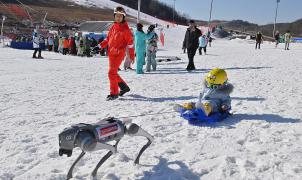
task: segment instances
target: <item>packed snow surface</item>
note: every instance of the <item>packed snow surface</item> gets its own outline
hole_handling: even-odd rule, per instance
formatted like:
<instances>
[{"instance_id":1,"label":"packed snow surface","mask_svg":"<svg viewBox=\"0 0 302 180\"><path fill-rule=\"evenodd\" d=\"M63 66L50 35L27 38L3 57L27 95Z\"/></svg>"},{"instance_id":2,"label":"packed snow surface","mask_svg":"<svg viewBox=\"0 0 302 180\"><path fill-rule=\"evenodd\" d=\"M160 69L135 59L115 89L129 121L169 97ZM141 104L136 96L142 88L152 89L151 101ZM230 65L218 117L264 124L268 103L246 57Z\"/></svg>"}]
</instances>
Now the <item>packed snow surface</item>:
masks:
<instances>
[{"instance_id":1,"label":"packed snow surface","mask_svg":"<svg viewBox=\"0 0 302 180\"><path fill-rule=\"evenodd\" d=\"M186 72L187 58L181 49L185 27L176 27L165 31L166 37L166 47L160 47L159 55L179 56L183 60L159 63L158 71L139 75L132 71L121 71L120 74L130 86L131 91L120 99L110 102L104 101L109 92L109 84L107 76L108 59L103 57L83 58L58 54L43 51L44 60L31 59L32 51L18 50L0 47L0 180L27 180L65 179L68 170L72 163L80 153L80 149L75 149L72 157L60 157L58 153L58 134L65 128L77 123L94 123L109 116L124 117L120 120L132 120L154 136L155 140L142 156L140 165L134 166L133 161L139 150L146 142L145 138L125 136L118 148L118 153L105 162L98 172L97 179L117 179L176 180L180 179L195 180L200 179L207 180L234 179L299 180L302 176L302 128L301 124L302 106L301 102L302 92L302 60L302 45L292 44L289 51L283 50L284 43L277 48L271 43L262 44L262 50L255 50L254 44L244 40L214 40L206 55L196 55L195 64L198 69L190 73ZM175 112L172 112L172 106L176 103L195 101L202 87L203 78L209 70L216 67L225 68L228 74L229 82L236 86L231 96L234 115L222 122L209 126L191 126ZM74 179L89 179L94 166L106 152L101 150L93 153L88 153L75 168ZM138 117L124 118L137 115Z\"/></svg>"}]
</instances>

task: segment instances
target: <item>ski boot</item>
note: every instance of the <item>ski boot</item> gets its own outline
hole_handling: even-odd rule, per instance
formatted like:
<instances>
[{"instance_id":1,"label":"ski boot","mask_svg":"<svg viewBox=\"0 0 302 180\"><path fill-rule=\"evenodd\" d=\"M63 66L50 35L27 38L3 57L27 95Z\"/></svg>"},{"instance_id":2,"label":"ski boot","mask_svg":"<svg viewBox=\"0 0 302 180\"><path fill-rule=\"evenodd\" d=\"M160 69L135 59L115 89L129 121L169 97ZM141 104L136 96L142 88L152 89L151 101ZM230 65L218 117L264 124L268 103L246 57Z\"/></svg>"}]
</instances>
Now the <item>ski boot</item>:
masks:
<instances>
[{"instance_id":1,"label":"ski boot","mask_svg":"<svg viewBox=\"0 0 302 180\"><path fill-rule=\"evenodd\" d=\"M121 89L119 93L119 96L122 96L126 93L130 91L129 85L128 87L127 84L123 82L119 82L121 83L118 83L120 89Z\"/></svg>"},{"instance_id":2,"label":"ski boot","mask_svg":"<svg viewBox=\"0 0 302 180\"><path fill-rule=\"evenodd\" d=\"M118 98L118 95L111 95L111 94L107 96L106 101L109 101L114 100Z\"/></svg>"}]
</instances>

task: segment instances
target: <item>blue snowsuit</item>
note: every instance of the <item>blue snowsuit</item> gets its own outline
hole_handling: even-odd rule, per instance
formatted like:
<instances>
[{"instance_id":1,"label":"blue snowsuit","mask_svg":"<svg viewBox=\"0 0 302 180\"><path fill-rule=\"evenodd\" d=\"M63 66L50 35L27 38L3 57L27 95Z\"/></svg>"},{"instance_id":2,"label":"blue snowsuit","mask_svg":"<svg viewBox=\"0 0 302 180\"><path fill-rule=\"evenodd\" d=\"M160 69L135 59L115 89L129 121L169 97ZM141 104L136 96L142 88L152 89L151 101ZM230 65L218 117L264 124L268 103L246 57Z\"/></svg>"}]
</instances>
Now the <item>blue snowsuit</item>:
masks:
<instances>
[{"instance_id":1,"label":"blue snowsuit","mask_svg":"<svg viewBox=\"0 0 302 180\"><path fill-rule=\"evenodd\" d=\"M146 40L148 40L152 38L154 34L155 33L146 34L143 32L139 31L135 31L135 44L136 62L137 65L136 69L136 73L139 74L143 74L143 65L145 65L145 61L146 45Z\"/></svg>"},{"instance_id":2,"label":"blue snowsuit","mask_svg":"<svg viewBox=\"0 0 302 180\"><path fill-rule=\"evenodd\" d=\"M206 47L208 42L208 41L206 36L202 36L200 37L199 38L199 47Z\"/></svg>"}]
</instances>

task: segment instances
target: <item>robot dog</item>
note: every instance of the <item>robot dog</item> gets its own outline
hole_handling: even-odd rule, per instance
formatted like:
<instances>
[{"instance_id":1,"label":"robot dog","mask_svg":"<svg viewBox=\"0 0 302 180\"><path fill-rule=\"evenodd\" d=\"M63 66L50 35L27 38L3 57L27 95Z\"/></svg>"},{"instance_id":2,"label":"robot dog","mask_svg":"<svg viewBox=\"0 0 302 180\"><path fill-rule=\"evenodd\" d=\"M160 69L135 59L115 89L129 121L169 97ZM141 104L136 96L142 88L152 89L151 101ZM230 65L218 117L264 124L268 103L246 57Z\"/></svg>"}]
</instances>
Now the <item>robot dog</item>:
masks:
<instances>
[{"instance_id":1,"label":"robot dog","mask_svg":"<svg viewBox=\"0 0 302 180\"><path fill-rule=\"evenodd\" d=\"M86 152L90 152L104 149L109 151L99 162L92 172L92 177L95 177L100 166L113 154L117 153L117 146L119 142L126 134L130 136L142 136L147 138L148 140L147 144L144 145L137 156L134 162L135 164L139 164L139 160L142 154L152 143L154 138L148 133L136 124L132 123L126 123L115 118L111 117L100 121L94 124L87 124L83 123L77 124L63 130L59 135L59 155L62 156L65 154L70 157L74 148L79 147L82 151L82 152L75 161L70 168L67 175L67 179L71 179L73 170L75 166L79 161L85 154ZM111 141L115 141L114 146L107 143Z\"/></svg>"}]
</instances>

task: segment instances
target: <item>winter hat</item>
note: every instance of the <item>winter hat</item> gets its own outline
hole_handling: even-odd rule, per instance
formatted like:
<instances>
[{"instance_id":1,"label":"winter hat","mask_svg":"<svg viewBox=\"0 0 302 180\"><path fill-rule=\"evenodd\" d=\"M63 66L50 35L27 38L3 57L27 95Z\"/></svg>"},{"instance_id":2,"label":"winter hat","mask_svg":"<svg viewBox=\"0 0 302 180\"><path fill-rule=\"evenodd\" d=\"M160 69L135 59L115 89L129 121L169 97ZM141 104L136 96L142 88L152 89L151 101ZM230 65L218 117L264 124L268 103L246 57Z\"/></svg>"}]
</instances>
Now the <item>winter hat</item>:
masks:
<instances>
[{"instance_id":1,"label":"winter hat","mask_svg":"<svg viewBox=\"0 0 302 180\"><path fill-rule=\"evenodd\" d=\"M189 23L194 24L195 24L195 21L194 20L190 20Z\"/></svg>"},{"instance_id":2,"label":"winter hat","mask_svg":"<svg viewBox=\"0 0 302 180\"><path fill-rule=\"evenodd\" d=\"M150 25L148 28L148 32L152 32L155 28L155 25Z\"/></svg>"},{"instance_id":3,"label":"winter hat","mask_svg":"<svg viewBox=\"0 0 302 180\"><path fill-rule=\"evenodd\" d=\"M139 31L143 31L143 25L140 23L138 23L137 26L137 30Z\"/></svg>"},{"instance_id":4,"label":"winter hat","mask_svg":"<svg viewBox=\"0 0 302 180\"><path fill-rule=\"evenodd\" d=\"M119 6L115 8L114 11L114 16L116 14L120 14L124 16L124 19L126 17L126 13L123 7Z\"/></svg>"}]
</instances>

